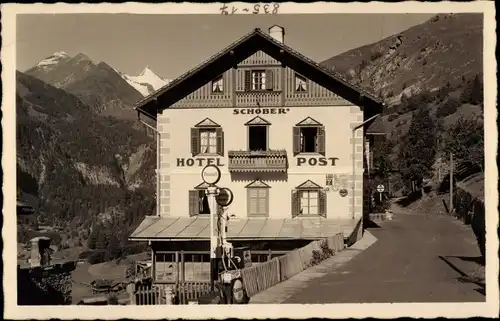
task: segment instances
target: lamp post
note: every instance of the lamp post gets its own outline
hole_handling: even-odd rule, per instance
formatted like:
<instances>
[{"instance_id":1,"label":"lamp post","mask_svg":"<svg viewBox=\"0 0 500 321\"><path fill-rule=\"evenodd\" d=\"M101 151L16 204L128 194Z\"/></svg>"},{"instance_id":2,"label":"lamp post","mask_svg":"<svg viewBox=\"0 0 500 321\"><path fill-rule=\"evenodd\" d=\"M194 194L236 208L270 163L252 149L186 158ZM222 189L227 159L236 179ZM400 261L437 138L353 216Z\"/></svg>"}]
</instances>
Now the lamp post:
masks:
<instances>
[{"instance_id":1,"label":"lamp post","mask_svg":"<svg viewBox=\"0 0 500 321\"><path fill-rule=\"evenodd\" d=\"M215 281L218 277L217 258L217 250L219 246L218 241L218 236L215 231L215 229L217 222L215 221L218 215L218 208L216 200L216 196L218 195L218 190L215 184L220 180L221 174L219 168L214 165L208 165L202 170L202 174L201 174L203 181L209 185L206 191L206 193L210 210L210 271L211 269L210 278L210 283L211 291L214 291L214 287Z\"/></svg>"}]
</instances>

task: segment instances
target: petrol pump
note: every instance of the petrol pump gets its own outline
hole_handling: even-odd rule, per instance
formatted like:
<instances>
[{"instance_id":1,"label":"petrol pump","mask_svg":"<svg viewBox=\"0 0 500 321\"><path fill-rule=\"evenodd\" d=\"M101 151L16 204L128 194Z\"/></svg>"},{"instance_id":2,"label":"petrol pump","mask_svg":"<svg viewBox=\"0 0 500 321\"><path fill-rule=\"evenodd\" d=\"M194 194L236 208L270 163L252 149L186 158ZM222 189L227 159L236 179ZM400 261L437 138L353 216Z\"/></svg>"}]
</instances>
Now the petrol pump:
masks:
<instances>
[{"instance_id":1,"label":"petrol pump","mask_svg":"<svg viewBox=\"0 0 500 321\"><path fill-rule=\"evenodd\" d=\"M227 228L230 218L225 209L232 203L234 197L231 190L223 187L219 189L216 185L220 179L221 173L218 167L214 165L207 165L202 172L202 180L209 185L206 192L210 209L210 246L211 288L212 293L217 292L221 298L220 303L225 304L241 304L248 303L248 298L245 291L243 281L241 275L241 269L251 265L251 254L248 248L234 248L232 244L227 241Z\"/></svg>"}]
</instances>

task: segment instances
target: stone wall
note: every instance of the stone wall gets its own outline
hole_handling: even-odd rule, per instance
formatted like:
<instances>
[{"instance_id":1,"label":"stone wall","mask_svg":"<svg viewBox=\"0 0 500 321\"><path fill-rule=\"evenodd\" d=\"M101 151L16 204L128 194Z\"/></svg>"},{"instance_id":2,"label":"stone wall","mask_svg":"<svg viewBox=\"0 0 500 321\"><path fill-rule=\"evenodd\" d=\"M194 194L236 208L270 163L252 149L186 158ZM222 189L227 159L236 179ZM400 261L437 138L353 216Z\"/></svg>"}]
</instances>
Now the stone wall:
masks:
<instances>
[{"instance_id":1,"label":"stone wall","mask_svg":"<svg viewBox=\"0 0 500 321\"><path fill-rule=\"evenodd\" d=\"M18 268L18 305L68 305L72 303L71 299L72 283L72 272L76 267L76 262L68 262L63 264L57 264L48 266L29 268Z\"/></svg>"}]
</instances>

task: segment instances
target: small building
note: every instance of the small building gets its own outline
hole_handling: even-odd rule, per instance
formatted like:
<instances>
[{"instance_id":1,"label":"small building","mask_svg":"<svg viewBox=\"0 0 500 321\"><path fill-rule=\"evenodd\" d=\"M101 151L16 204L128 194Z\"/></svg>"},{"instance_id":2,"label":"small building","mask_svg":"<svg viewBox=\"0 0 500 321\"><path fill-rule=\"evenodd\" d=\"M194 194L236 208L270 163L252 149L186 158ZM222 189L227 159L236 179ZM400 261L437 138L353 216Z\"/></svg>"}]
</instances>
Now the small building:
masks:
<instances>
[{"instance_id":1,"label":"small building","mask_svg":"<svg viewBox=\"0 0 500 321\"><path fill-rule=\"evenodd\" d=\"M209 227L209 209L201 174L203 167L212 164L220 168L222 176L218 185L232 189L234 201L226 210L230 217L227 235L232 244L249 246L254 250L291 250L307 242L343 232L346 239L354 235L361 229L363 214L364 180L367 175L372 134L379 134L380 130L366 131L382 111L383 102L373 95L301 54L285 44L285 30L279 26L272 26L267 33L259 29L253 30L137 104L136 109L142 123L156 123L158 157L157 176L157 213L148 213L144 220L128 239L135 241L150 241L154 253L181 250L193 252L208 251ZM153 263L158 257L153 255Z\"/></svg>"}]
</instances>

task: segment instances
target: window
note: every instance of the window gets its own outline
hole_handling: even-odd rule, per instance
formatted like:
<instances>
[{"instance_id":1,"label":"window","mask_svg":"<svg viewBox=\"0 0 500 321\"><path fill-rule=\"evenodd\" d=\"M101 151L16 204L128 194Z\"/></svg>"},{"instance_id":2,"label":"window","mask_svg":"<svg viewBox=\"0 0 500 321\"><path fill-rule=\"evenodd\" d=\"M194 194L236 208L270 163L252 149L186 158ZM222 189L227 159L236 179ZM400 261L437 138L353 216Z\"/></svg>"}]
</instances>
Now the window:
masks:
<instances>
[{"instance_id":1,"label":"window","mask_svg":"<svg viewBox=\"0 0 500 321\"><path fill-rule=\"evenodd\" d=\"M217 152L217 137L216 128L209 128L207 129L201 129L199 130L200 140L200 154L216 154Z\"/></svg>"},{"instance_id":2,"label":"window","mask_svg":"<svg viewBox=\"0 0 500 321\"><path fill-rule=\"evenodd\" d=\"M246 186L247 190L247 212L248 216L269 217L269 185L266 184L259 180L257 180Z\"/></svg>"},{"instance_id":3,"label":"window","mask_svg":"<svg viewBox=\"0 0 500 321\"><path fill-rule=\"evenodd\" d=\"M304 77L298 74L295 74L295 91L300 92L306 92L307 90L307 79Z\"/></svg>"},{"instance_id":4,"label":"window","mask_svg":"<svg viewBox=\"0 0 500 321\"><path fill-rule=\"evenodd\" d=\"M266 75L264 71L252 71L252 90L264 90L265 88Z\"/></svg>"},{"instance_id":5,"label":"window","mask_svg":"<svg viewBox=\"0 0 500 321\"><path fill-rule=\"evenodd\" d=\"M269 147L268 144L268 132L269 132L268 128L270 124L269 122L258 116L244 124L248 126L248 150L253 151L267 151Z\"/></svg>"},{"instance_id":6,"label":"window","mask_svg":"<svg viewBox=\"0 0 500 321\"><path fill-rule=\"evenodd\" d=\"M273 70L270 69L266 70L245 70L245 91L256 91L269 90L273 90Z\"/></svg>"},{"instance_id":7,"label":"window","mask_svg":"<svg viewBox=\"0 0 500 321\"><path fill-rule=\"evenodd\" d=\"M325 156L325 128L320 123L309 117L303 121L297 124L293 129L293 135L294 155L302 153L317 153Z\"/></svg>"},{"instance_id":8,"label":"window","mask_svg":"<svg viewBox=\"0 0 500 321\"><path fill-rule=\"evenodd\" d=\"M322 188L318 185L309 180L302 184L292 191L292 217L303 216L319 216L326 217L326 194Z\"/></svg>"},{"instance_id":9,"label":"window","mask_svg":"<svg viewBox=\"0 0 500 321\"><path fill-rule=\"evenodd\" d=\"M224 91L224 90L223 75L219 76L212 81L212 93L223 93Z\"/></svg>"},{"instance_id":10,"label":"window","mask_svg":"<svg viewBox=\"0 0 500 321\"><path fill-rule=\"evenodd\" d=\"M217 155L224 156L223 144L224 146L224 134L220 125L207 118L196 125L191 130L191 152L193 156L200 155Z\"/></svg>"},{"instance_id":11,"label":"window","mask_svg":"<svg viewBox=\"0 0 500 321\"><path fill-rule=\"evenodd\" d=\"M300 191L300 214L307 215L317 215L318 213L318 207L319 191L315 190L303 190L305 191Z\"/></svg>"}]
</instances>

